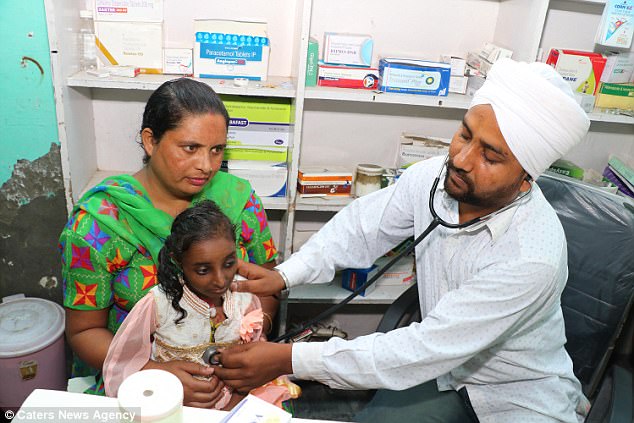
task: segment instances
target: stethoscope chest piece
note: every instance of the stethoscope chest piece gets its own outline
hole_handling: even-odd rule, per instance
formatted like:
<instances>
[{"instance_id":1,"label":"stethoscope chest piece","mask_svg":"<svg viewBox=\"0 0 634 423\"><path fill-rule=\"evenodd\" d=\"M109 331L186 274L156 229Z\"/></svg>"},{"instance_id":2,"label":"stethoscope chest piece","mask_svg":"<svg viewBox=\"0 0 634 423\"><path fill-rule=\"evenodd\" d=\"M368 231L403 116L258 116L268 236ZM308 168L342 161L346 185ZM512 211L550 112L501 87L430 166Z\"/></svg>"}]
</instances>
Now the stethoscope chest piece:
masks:
<instances>
[{"instance_id":1,"label":"stethoscope chest piece","mask_svg":"<svg viewBox=\"0 0 634 423\"><path fill-rule=\"evenodd\" d=\"M218 360L217 355L219 354L216 347L210 346L205 349L202 356L202 360L206 363L210 365L221 365L221 362Z\"/></svg>"}]
</instances>

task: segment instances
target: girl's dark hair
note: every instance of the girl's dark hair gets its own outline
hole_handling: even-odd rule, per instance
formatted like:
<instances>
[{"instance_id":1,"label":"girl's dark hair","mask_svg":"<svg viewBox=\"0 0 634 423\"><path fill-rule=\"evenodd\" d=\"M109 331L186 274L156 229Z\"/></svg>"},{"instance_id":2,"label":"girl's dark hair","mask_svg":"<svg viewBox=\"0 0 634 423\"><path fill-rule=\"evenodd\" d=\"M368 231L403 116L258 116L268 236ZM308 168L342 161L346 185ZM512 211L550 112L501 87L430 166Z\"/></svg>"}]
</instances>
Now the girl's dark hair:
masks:
<instances>
[{"instance_id":1,"label":"girl's dark hair","mask_svg":"<svg viewBox=\"0 0 634 423\"><path fill-rule=\"evenodd\" d=\"M229 126L229 115L219 95L207 84L187 78L180 78L165 82L151 94L145 107L140 134L146 127L152 130L154 140L159 143L166 131L177 128L185 117L193 115L207 114L207 113L221 115L225 120L227 130ZM146 151L142 163L147 164L150 159ZM140 143L143 149L142 139Z\"/></svg>"},{"instance_id":2,"label":"girl's dark hair","mask_svg":"<svg viewBox=\"0 0 634 423\"><path fill-rule=\"evenodd\" d=\"M164 245L159 254L158 282L162 290L171 302L174 309L181 314L174 322L179 323L187 314L179 303L183 295L183 289L178 276L184 277L181 264L184 255L194 242L223 237L236 243L235 227L228 218L213 201L204 200L180 213L175 219L171 228L171 233L167 238Z\"/></svg>"}]
</instances>

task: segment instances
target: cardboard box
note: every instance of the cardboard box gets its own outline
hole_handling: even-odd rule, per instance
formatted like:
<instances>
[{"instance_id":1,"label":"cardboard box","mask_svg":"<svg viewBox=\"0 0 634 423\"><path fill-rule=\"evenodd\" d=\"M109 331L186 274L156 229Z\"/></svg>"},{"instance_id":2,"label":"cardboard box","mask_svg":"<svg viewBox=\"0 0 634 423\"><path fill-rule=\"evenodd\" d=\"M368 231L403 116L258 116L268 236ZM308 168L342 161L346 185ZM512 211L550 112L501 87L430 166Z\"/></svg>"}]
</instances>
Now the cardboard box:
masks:
<instances>
[{"instance_id":1,"label":"cardboard box","mask_svg":"<svg viewBox=\"0 0 634 423\"><path fill-rule=\"evenodd\" d=\"M581 51L560 49L551 49L546 63L554 67L557 71L570 85L573 90L582 93L595 95L607 60L604 55L597 53Z\"/></svg>"},{"instance_id":2,"label":"cardboard box","mask_svg":"<svg viewBox=\"0 0 634 423\"><path fill-rule=\"evenodd\" d=\"M449 86L451 69L450 64L412 59L384 58L379 61L379 72L380 76L379 91L414 94L444 96L447 96Z\"/></svg>"},{"instance_id":3,"label":"cardboard box","mask_svg":"<svg viewBox=\"0 0 634 423\"><path fill-rule=\"evenodd\" d=\"M341 271L342 284L342 288L351 291L355 290L369 280L373 275L372 271L376 269L377 265L372 265L371 267L363 269L345 269ZM359 296L366 296L376 289L376 282L368 287L359 292Z\"/></svg>"},{"instance_id":4,"label":"cardboard box","mask_svg":"<svg viewBox=\"0 0 634 423\"><path fill-rule=\"evenodd\" d=\"M448 154L450 140L446 139L416 135L409 133L403 133L400 137L400 142L397 163L397 167L406 168L417 162L433 157Z\"/></svg>"},{"instance_id":5,"label":"cardboard box","mask_svg":"<svg viewBox=\"0 0 634 423\"><path fill-rule=\"evenodd\" d=\"M460 94L465 94L467 90L468 81L468 77L464 76L456 76L452 75L450 77L449 92Z\"/></svg>"},{"instance_id":6,"label":"cardboard box","mask_svg":"<svg viewBox=\"0 0 634 423\"><path fill-rule=\"evenodd\" d=\"M212 19L213 20L194 20L195 41L194 46L194 76L202 78L232 79L237 78L266 81L268 72L268 63L270 50L266 23Z\"/></svg>"},{"instance_id":7,"label":"cardboard box","mask_svg":"<svg viewBox=\"0 0 634 423\"><path fill-rule=\"evenodd\" d=\"M298 171L297 190L303 196L332 196L349 196L351 192L353 177L352 172L338 167L327 168L317 167L304 167Z\"/></svg>"},{"instance_id":8,"label":"cardboard box","mask_svg":"<svg viewBox=\"0 0 634 423\"><path fill-rule=\"evenodd\" d=\"M231 174L240 177L249 181L256 193L261 197L285 197L286 193L287 173L287 168L285 164L284 165L268 162L255 162L229 161L227 164L227 171Z\"/></svg>"},{"instance_id":9,"label":"cardboard box","mask_svg":"<svg viewBox=\"0 0 634 423\"><path fill-rule=\"evenodd\" d=\"M466 67L466 59L460 57L449 55L441 55L440 61L444 63L450 64L451 68L451 76L464 76Z\"/></svg>"},{"instance_id":10,"label":"cardboard box","mask_svg":"<svg viewBox=\"0 0 634 423\"><path fill-rule=\"evenodd\" d=\"M492 43L485 43L484 47L479 51L479 56L491 63L494 63L498 60L505 58L512 58L512 51L498 46Z\"/></svg>"},{"instance_id":11,"label":"cardboard box","mask_svg":"<svg viewBox=\"0 0 634 423\"><path fill-rule=\"evenodd\" d=\"M602 109L616 109L634 111L634 84L621 84L601 83L597 93L595 107Z\"/></svg>"},{"instance_id":12,"label":"cardboard box","mask_svg":"<svg viewBox=\"0 0 634 423\"><path fill-rule=\"evenodd\" d=\"M223 159L227 161L236 160L259 161L282 163L286 163L287 155L287 147L276 147L254 146L249 145L243 146L236 146L228 145L225 149Z\"/></svg>"},{"instance_id":13,"label":"cardboard box","mask_svg":"<svg viewBox=\"0 0 634 423\"><path fill-rule=\"evenodd\" d=\"M318 44L317 40L311 37L308 42L306 72L305 85L308 87L317 85L318 72L319 60L319 53Z\"/></svg>"},{"instance_id":14,"label":"cardboard box","mask_svg":"<svg viewBox=\"0 0 634 423\"><path fill-rule=\"evenodd\" d=\"M163 51L163 74L188 75L193 75L193 70L192 49L186 48L165 48Z\"/></svg>"},{"instance_id":15,"label":"cardboard box","mask_svg":"<svg viewBox=\"0 0 634 423\"><path fill-rule=\"evenodd\" d=\"M408 285L415 282L415 260L413 255L406 255L400 259L379 278L376 282L376 286L397 286ZM375 263L377 266L377 271L389 262L393 257L380 257ZM374 276L374 272L371 272L370 277Z\"/></svg>"},{"instance_id":16,"label":"cardboard box","mask_svg":"<svg viewBox=\"0 0 634 423\"><path fill-rule=\"evenodd\" d=\"M288 147L293 129L291 122L292 116L291 100L286 98L266 97L253 97L222 95L223 102L230 116L230 123L227 138L228 145L235 146Z\"/></svg>"},{"instance_id":17,"label":"cardboard box","mask_svg":"<svg viewBox=\"0 0 634 423\"><path fill-rule=\"evenodd\" d=\"M614 54L607 57L605 67L601 76L601 82L612 83L625 83L634 82L634 53L628 54Z\"/></svg>"},{"instance_id":18,"label":"cardboard box","mask_svg":"<svg viewBox=\"0 0 634 423\"><path fill-rule=\"evenodd\" d=\"M595 37L595 42L600 45L626 49L630 48L634 34L634 0L607 0L602 14L600 24Z\"/></svg>"},{"instance_id":19,"label":"cardboard box","mask_svg":"<svg viewBox=\"0 0 634 423\"><path fill-rule=\"evenodd\" d=\"M341 66L320 64L319 67L318 86L324 86L363 89L376 89L378 86L379 76L378 68L364 67L358 67L339 65Z\"/></svg>"},{"instance_id":20,"label":"cardboard box","mask_svg":"<svg viewBox=\"0 0 634 423\"><path fill-rule=\"evenodd\" d=\"M323 183L330 182L347 184L351 184L353 179L353 173L345 169L337 167L331 167L327 168L319 167L302 167L298 172L298 181L306 183Z\"/></svg>"},{"instance_id":21,"label":"cardboard box","mask_svg":"<svg viewBox=\"0 0 634 423\"><path fill-rule=\"evenodd\" d=\"M370 66L372 59L373 41L370 35L350 34L346 34L330 32L324 33L324 40L323 59L325 63L330 64L352 65L361 66Z\"/></svg>"},{"instance_id":22,"label":"cardboard box","mask_svg":"<svg viewBox=\"0 0 634 423\"><path fill-rule=\"evenodd\" d=\"M141 74L162 74L163 56L163 32L162 23L116 22L101 21L103 22L95 22L95 30L97 49L98 68L118 65L138 67Z\"/></svg>"},{"instance_id":23,"label":"cardboard box","mask_svg":"<svg viewBox=\"0 0 634 423\"><path fill-rule=\"evenodd\" d=\"M101 21L138 22L154 22L156 23L163 22L163 17L164 11L163 0L145 0L141 1L135 0L94 0L94 21Z\"/></svg>"}]
</instances>

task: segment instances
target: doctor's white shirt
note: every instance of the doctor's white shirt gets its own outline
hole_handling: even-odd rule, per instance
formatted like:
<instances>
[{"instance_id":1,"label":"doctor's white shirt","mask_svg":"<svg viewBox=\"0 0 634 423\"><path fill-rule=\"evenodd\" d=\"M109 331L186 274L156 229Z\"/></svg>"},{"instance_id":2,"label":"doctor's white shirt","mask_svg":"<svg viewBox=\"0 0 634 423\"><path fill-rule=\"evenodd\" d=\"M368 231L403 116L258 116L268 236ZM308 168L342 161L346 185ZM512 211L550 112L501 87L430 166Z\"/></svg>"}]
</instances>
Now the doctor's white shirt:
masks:
<instances>
[{"instance_id":1,"label":"doctor's white shirt","mask_svg":"<svg viewBox=\"0 0 634 423\"><path fill-rule=\"evenodd\" d=\"M467 229L449 229L439 226L416 247L417 280L423 321L386 333L376 333L348 341L335 338L323 343L294 343L292 354L293 371L297 378L315 380L340 389L380 389L402 390L437 378L438 390L466 388L480 422L582 422L588 405L572 369L572 361L563 347L566 341L560 297L567 279L567 254L565 237L559 219L534 182L532 192L511 208ZM325 283L333 280L335 269L370 267L377 258L407 238L421 234L433 219L428 206L431 186L444 162L443 156L415 164L403 174L397 184L358 199L336 215L296 253L278 267L285 273L291 286L306 283ZM442 177L434 203L438 215L450 222L458 222L458 203L444 192Z\"/></svg>"}]
</instances>

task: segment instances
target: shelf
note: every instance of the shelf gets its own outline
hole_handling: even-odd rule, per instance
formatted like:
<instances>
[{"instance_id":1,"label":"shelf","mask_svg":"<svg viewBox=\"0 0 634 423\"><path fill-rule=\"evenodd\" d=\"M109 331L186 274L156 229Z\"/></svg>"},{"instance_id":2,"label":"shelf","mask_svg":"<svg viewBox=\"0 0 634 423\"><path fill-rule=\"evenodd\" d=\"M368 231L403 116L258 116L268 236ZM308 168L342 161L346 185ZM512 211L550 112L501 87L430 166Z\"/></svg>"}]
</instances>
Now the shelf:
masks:
<instances>
[{"instance_id":1,"label":"shelf","mask_svg":"<svg viewBox=\"0 0 634 423\"><path fill-rule=\"evenodd\" d=\"M588 113L588 117L593 121L598 122L603 122L618 123L634 125L634 117L622 114L615 114L598 112Z\"/></svg>"},{"instance_id":2,"label":"shelf","mask_svg":"<svg viewBox=\"0 0 634 423\"><path fill-rule=\"evenodd\" d=\"M296 210L317 211L338 211L353 201L354 197L333 196L327 197L312 197L302 198L298 196L296 203Z\"/></svg>"},{"instance_id":3,"label":"shelf","mask_svg":"<svg viewBox=\"0 0 634 423\"><path fill-rule=\"evenodd\" d=\"M341 288L341 281L338 277L328 284L324 284L304 285L291 288L288 299L288 303L338 303L350 295L352 292ZM378 286L366 296L358 296L351 301L351 304L390 304L412 285L410 284L404 284L402 285Z\"/></svg>"},{"instance_id":4,"label":"shelf","mask_svg":"<svg viewBox=\"0 0 634 423\"><path fill-rule=\"evenodd\" d=\"M99 170L93 174L93 175L86 185L81 191L79 198L89 189L93 187L106 178L111 176L123 174L129 174L133 172L110 170ZM288 200L284 197L261 197L261 199L265 209L270 210L288 210Z\"/></svg>"},{"instance_id":5,"label":"shelf","mask_svg":"<svg viewBox=\"0 0 634 423\"><path fill-rule=\"evenodd\" d=\"M277 97L294 98L296 95L296 84L293 78L285 77L269 76L267 81L249 81L246 87L235 87L232 80L192 78L210 85L218 94L239 95L244 95L265 97ZM153 91L166 81L180 77L177 75L139 75L133 78L121 77L99 77L87 74L86 72L80 72L71 76L67 80L67 84L72 87L82 87L116 89L143 90Z\"/></svg>"},{"instance_id":6,"label":"shelf","mask_svg":"<svg viewBox=\"0 0 634 423\"><path fill-rule=\"evenodd\" d=\"M389 104L414 105L432 107L439 107L461 109L467 110L472 97L464 95L451 93L447 96L436 96L405 94L385 93L379 91L330 87L307 87L305 94L305 99L324 100L331 100L361 102L365 102Z\"/></svg>"},{"instance_id":7,"label":"shelf","mask_svg":"<svg viewBox=\"0 0 634 423\"><path fill-rule=\"evenodd\" d=\"M312 100L326 100L360 102L408 105L414 105L432 107L450 108L468 110L471 100L471 96L451 93L447 97L420 95L385 93L375 91L359 89L351 89L331 87L310 87L306 89L305 98ZM597 112L587 114L591 121L629 124L634 125L634 117L620 114L616 114Z\"/></svg>"}]
</instances>

